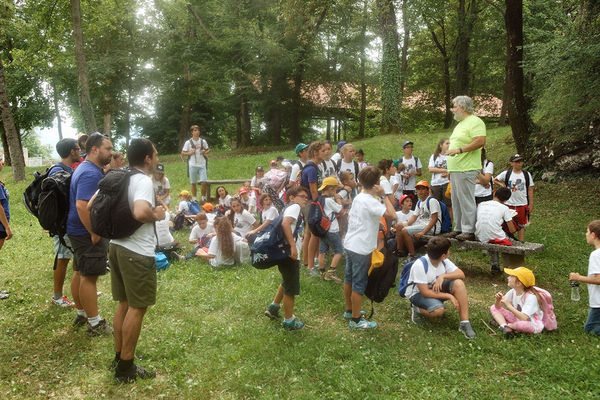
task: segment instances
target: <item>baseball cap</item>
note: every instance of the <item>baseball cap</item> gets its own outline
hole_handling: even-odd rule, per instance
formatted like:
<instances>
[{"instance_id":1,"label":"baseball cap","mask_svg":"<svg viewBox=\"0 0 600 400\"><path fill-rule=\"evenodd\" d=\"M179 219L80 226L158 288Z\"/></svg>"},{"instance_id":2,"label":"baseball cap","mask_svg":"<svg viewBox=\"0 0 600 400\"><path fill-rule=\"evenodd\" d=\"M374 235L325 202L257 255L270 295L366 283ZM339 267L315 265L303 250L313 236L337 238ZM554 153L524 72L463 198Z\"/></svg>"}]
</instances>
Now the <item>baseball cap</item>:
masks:
<instances>
[{"instance_id":1,"label":"baseball cap","mask_svg":"<svg viewBox=\"0 0 600 400\"><path fill-rule=\"evenodd\" d=\"M509 275L515 276L525 287L530 287L535 285L535 277L532 271L527 268L523 267L519 267L514 269L504 268L504 272Z\"/></svg>"},{"instance_id":2,"label":"baseball cap","mask_svg":"<svg viewBox=\"0 0 600 400\"><path fill-rule=\"evenodd\" d=\"M255 170L258 171L264 171L263 167L261 166L257 166Z\"/></svg>"},{"instance_id":3,"label":"baseball cap","mask_svg":"<svg viewBox=\"0 0 600 400\"><path fill-rule=\"evenodd\" d=\"M303 143L299 143L295 148L295 151L297 155L303 150L309 147L309 145Z\"/></svg>"},{"instance_id":4,"label":"baseball cap","mask_svg":"<svg viewBox=\"0 0 600 400\"><path fill-rule=\"evenodd\" d=\"M344 141L340 141L339 143L338 141L337 147L337 151L339 151L341 147L342 147L348 142Z\"/></svg>"},{"instance_id":5,"label":"baseball cap","mask_svg":"<svg viewBox=\"0 0 600 400\"><path fill-rule=\"evenodd\" d=\"M523 161L523 157L519 154L518 153L513 155L510 158L510 162L521 161Z\"/></svg>"},{"instance_id":6,"label":"baseball cap","mask_svg":"<svg viewBox=\"0 0 600 400\"><path fill-rule=\"evenodd\" d=\"M243 194L248 192L248 189L246 187L243 186L238 190L238 194Z\"/></svg>"},{"instance_id":7,"label":"baseball cap","mask_svg":"<svg viewBox=\"0 0 600 400\"><path fill-rule=\"evenodd\" d=\"M407 195L403 195L398 199L398 203L401 207L403 202L403 201L407 199L408 198L410 197Z\"/></svg>"},{"instance_id":8,"label":"baseball cap","mask_svg":"<svg viewBox=\"0 0 600 400\"><path fill-rule=\"evenodd\" d=\"M419 186L425 187L429 188L430 187L429 183L425 180L420 180L415 186L415 188Z\"/></svg>"},{"instance_id":9,"label":"baseball cap","mask_svg":"<svg viewBox=\"0 0 600 400\"><path fill-rule=\"evenodd\" d=\"M277 167L277 161L275 160L271 160L270 162L270 166L273 167Z\"/></svg>"},{"instance_id":10,"label":"baseball cap","mask_svg":"<svg viewBox=\"0 0 600 400\"><path fill-rule=\"evenodd\" d=\"M164 164L158 163L156 167L155 172L162 173L160 174L164 174Z\"/></svg>"},{"instance_id":11,"label":"baseball cap","mask_svg":"<svg viewBox=\"0 0 600 400\"><path fill-rule=\"evenodd\" d=\"M322 185L321 186L318 190L320 191L324 190L327 186L337 186L338 184L338 182L336 178L331 176L330 177L326 177L323 181Z\"/></svg>"},{"instance_id":12,"label":"baseball cap","mask_svg":"<svg viewBox=\"0 0 600 400\"><path fill-rule=\"evenodd\" d=\"M190 196L190 192L186 190L182 190L179 195L180 196Z\"/></svg>"},{"instance_id":13,"label":"baseball cap","mask_svg":"<svg viewBox=\"0 0 600 400\"><path fill-rule=\"evenodd\" d=\"M206 212L210 213L213 212L214 208L213 204L207 202L202 205L202 209Z\"/></svg>"},{"instance_id":14,"label":"baseball cap","mask_svg":"<svg viewBox=\"0 0 600 400\"><path fill-rule=\"evenodd\" d=\"M405 147L406 149L406 146L415 144L411 141L405 141L402 145L403 150Z\"/></svg>"}]
</instances>

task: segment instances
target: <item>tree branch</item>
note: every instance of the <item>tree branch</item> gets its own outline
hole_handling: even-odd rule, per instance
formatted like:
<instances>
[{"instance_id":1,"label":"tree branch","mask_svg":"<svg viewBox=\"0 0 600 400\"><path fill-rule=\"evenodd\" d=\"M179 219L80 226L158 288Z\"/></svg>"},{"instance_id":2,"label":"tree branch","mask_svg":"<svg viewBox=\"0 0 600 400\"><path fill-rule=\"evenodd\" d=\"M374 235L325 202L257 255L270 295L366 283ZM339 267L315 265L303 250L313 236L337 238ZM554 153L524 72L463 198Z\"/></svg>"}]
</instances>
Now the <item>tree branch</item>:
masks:
<instances>
[{"instance_id":1,"label":"tree branch","mask_svg":"<svg viewBox=\"0 0 600 400\"><path fill-rule=\"evenodd\" d=\"M485 1L493 7L504 16L505 16L505 11L497 4L492 0L483 0Z\"/></svg>"},{"instance_id":2,"label":"tree branch","mask_svg":"<svg viewBox=\"0 0 600 400\"><path fill-rule=\"evenodd\" d=\"M191 4L188 4L187 6L189 10L194 16L198 23L210 38L216 41L217 39L207 28L204 24L197 12L194 9Z\"/></svg>"}]
</instances>

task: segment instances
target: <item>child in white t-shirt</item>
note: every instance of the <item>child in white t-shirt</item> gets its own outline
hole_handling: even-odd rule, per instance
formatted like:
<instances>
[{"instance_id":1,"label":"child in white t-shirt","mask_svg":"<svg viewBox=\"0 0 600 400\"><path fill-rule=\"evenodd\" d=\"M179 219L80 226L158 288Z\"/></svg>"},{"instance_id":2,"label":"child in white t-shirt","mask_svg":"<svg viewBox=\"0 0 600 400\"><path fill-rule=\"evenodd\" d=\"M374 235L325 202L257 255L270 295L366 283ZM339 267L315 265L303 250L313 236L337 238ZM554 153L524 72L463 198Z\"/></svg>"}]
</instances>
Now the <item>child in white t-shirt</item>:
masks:
<instances>
[{"instance_id":1,"label":"child in white t-shirt","mask_svg":"<svg viewBox=\"0 0 600 400\"><path fill-rule=\"evenodd\" d=\"M509 244L506 229L508 229L510 234L514 233L517 229L513 222L513 211L508 208L504 203L511 197L511 191L505 187L499 187L496 192L493 200L480 203L477 209L476 234L478 240L484 243ZM503 227L506 223L506 228Z\"/></svg>"},{"instance_id":2,"label":"child in white t-shirt","mask_svg":"<svg viewBox=\"0 0 600 400\"><path fill-rule=\"evenodd\" d=\"M475 192L474 192L476 204L478 205L484 201L488 201L493 199L493 191L492 184L494 169L494 163L486 158L486 149L482 147L481 152L482 168L478 175L476 179Z\"/></svg>"},{"instance_id":3,"label":"child in white t-shirt","mask_svg":"<svg viewBox=\"0 0 600 400\"><path fill-rule=\"evenodd\" d=\"M261 224L255 228L249 231L245 236L249 243L252 244L257 236L262 230L268 226L270 222L276 219L279 215L277 208L273 204L272 200L269 194L263 193L260 197L259 202L262 208L261 215Z\"/></svg>"},{"instance_id":4,"label":"child in white t-shirt","mask_svg":"<svg viewBox=\"0 0 600 400\"><path fill-rule=\"evenodd\" d=\"M372 165L361 170L358 177L363 189L355 198L349 213L348 229L344 241L344 247L346 251L346 265L344 285L344 293L346 309L344 316L349 322L350 329L370 329L378 326L375 322L367 320L361 312L362 298L367 286L369 269L371 261L371 254L377 247L379 226L381 216L390 219L395 219L395 210L379 184L380 170Z\"/></svg>"},{"instance_id":5,"label":"child in white t-shirt","mask_svg":"<svg viewBox=\"0 0 600 400\"><path fill-rule=\"evenodd\" d=\"M187 255L185 259L190 259L194 257L199 249L203 249L206 253L212 239L216 234L213 224L208 219L206 212L203 212L196 214L195 219L196 223L193 227L189 236L189 242L195 245L194 250Z\"/></svg>"},{"instance_id":6,"label":"child in white t-shirt","mask_svg":"<svg viewBox=\"0 0 600 400\"><path fill-rule=\"evenodd\" d=\"M390 182L391 177L396 175L396 169L395 165L391 159L383 159L378 162L378 167L382 175L381 175L379 184L384 190L385 195L387 196L391 204L396 203L395 199L392 186Z\"/></svg>"},{"instance_id":7,"label":"child in white t-shirt","mask_svg":"<svg viewBox=\"0 0 600 400\"><path fill-rule=\"evenodd\" d=\"M231 199L231 209L224 214L229 220L233 228L235 233L241 237L245 237L247 233L258 226L256 219L248 210L244 210L240 199L235 197Z\"/></svg>"},{"instance_id":8,"label":"child in white t-shirt","mask_svg":"<svg viewBox=\"0 0 600 400\"><path fill-rule=\"evenodd\" d=\"M594 246L594 251L590 254L588 268L588 276L583 276L578 273L570 273L569 278L570 281L587 283L589 298L589 305L590 307L587 320L584 326L584 330L589 333L600 335L600 220L594 220L588 224L586 235L586 239L587 243Z\"/></svg>"},{"instance_id":9,"label":"child in white t-shirt","mask_svg":"<svg viewBox=\"0 0 600 400\"><path fill-rule=\"evenodd\" d=\"M529 219L530 215L533 210L534 199L533 190L534 183L531 174L527 171L523 170L523 156L516 154L510 157L510 163L511 167L507 170L502 172L494 179L494 183L500 186L505 186L510 189L512 193L510 198L506 203L508 207L517 211L517 216L514 218L521 227L525 227L529 225ZM518 234L519 241L524 241L524 229L521 229Z\"/></svg>"},{"instance_id":10,"label":"child in white t-shirt","mask_svg":"<svg viewBox=\"0 0 600 400\"><path fill-rule=\"evenodd\" d=\"M444 154L447 152L450 143L448 138L442 138L438 143L434 152L430 158L428 166L429 172L431 172L431 193L439 202L444 202L451 213L451 199L445 196L448 185L450 181L447 166L447 156Z\"/></svg>"},{"instance_id":11,"label":"child in white t-shirt","mask_svg":"<svg viewBox=\"0 0 600 400\"><path fill-rule=\"evenodd\" d=\"M464 272L455 265L449 258L450 241L446 238L438 236L429 240L427 247L427 255L416 260L411 268L405 295L410 301L412 305L412 320L416 325L423 322L422 316L433 318L441 317L446 311L445 301L449 299L459 314L460 322L458 330L468 339L473 339L476 335L469 321L469 305L467 291L464 282L465 277Z\"/></svg>"},{"instance_id":12,"label":"child in white t-shirt","mask_svg":"<svg viewBox=\"0 0 600 400\"><path fill-rule=\"evenodd\" d=\"M217 267L223 265L233 265L235 262L236 246L239 246L246 241L239 236L232 232L232 227L227 217L220 217L215 219L214 226L216 234L212 239L208 251L201 248L197 250L196 255L208 261L212 267ZM247 242L243 244L247 246Z\"/></svg>"},{"instance_id":13,"label":"child in white t-shirt","mask_svg":"<svg viewBox=\"0 0 600 400\"><path fill-rule=\"evenodd\" d=\"M319 248L319 265L322 266L323 280L332 281L338 283L343 283L336 273L336 268L344 253L341 237L339 231L339 224L337 218L337 214L341 212L343 207L341 197L336 192L338 184L337 179L332 176L324 179L322 185L319 189L322 193L324 200L324 204L323 211L325 216L331 220L331 224L326 236L320 239ZM334 255L331 260L329 269L325 272L325 258L330 247L333 249Z\"/></svg>"},{"instance_id":14,"label":"child in white t-shirt","mask_svg":"<svg viewBox=\"0 0 600 400\"><path fill-rule=\"evenodd\" d=\"M407 226L407 224L410 219L416 213L412 209L412 199L407 195L402 195L398 201L399 206L400 210L396 212L396 217L397 215L396 222L398 224L402 224L402 226Z\"/></svg>"},{"instance_id":15,"label":"child in white t-shirt","mask_svg":"<svg viewBox=\"0 0 600 400\"><path fill-rule=\"evenodd\" d=\"M343 208L341 213L338 216L338 220L340 227L340 233L343 240L344 237L347 230L348 216L348 212L351 206L353 197L352 196L353 190L357 185L353 178L353 174L347 171L343 171L338 174L338 178L340 182L342 187L337 192L341 199Z\"/></svg>"},{"instance_id":16,"label":"child in white t-shirt","mask_svg":"<svg viewBox=\"0 0 600 400\"><path fill-rule=\"evenodd\" d=\"M254 194L245 187L241 187L238 192L239 198L242 204L243 208L252 214L255 214L257 210L256 198L251 194Z\"/></svg>"},{"instance_id":17,"label":"child in white t-shirt","mask_svg":"<svg viewBox=\"0 0 600 400\"><path fill-rule=\"evenodd\" d=\"M163 164L157 164L157 168L153 171L152 179L154 191L156 195L156 200L159 202L163 202L168 208L170 205L170 183L168 179L165 175L165 170Z\"/></svg>"},{"instance_id":18,"label":"child in white t-shirt","mask_svg":"<svg viewBox=\"0 0 600 400\"><path fill-rule=\"evenodd\" d=\"M404 195L403 190L404 192L404 179L402 175L406 167L400 160L393 160L394 164L396 167L396 173L390 177L390 181L394 195L395 199L398 200ZM411 204L415 204L412 201Z\"/></svg>"},{"instance_id":19,"label":"child in white t-shirt","mask_svg":"<svg viewBox=\"0 0 600 400\"><path fill-rule=\"evenodd\" d=\"M185 190L182 190L179 195L178 197L179 199L179 203L177 209L177 214L182 213L187 216L190 212L189 211L189 206L188 202L192 201L192 197L189 191Z\"/></svg>"},{"instance_id":20,"label":"child in white t-shirt","mask_svg":"<svg viewBox=\"0 0 600 400\"><path fill-rule=\"evenodd\" d=\"M219 205L222 209L226 210L230 208L231 204L230 204L232 197L228 193L224 186L218 186L216 190L216 196L218 199Z\"/></svg>"},{"instance_id":21,"label":"child in white t-shirt","mask_svg":"<svg viewBox=\"0 0 600 400\"><path fill-rule=\"evenodd\" d=\"M511 289L504 295L500 292L496 293L495 298L495 303L490 307L490 311L494 320L499 326L506 338L512 337L515 331L520 332L534 334L541 333L544 327L543 320L543 312L541 308L541 299L534 288L535 282L535 277L532 271L524 267L520 267L515 269L504 268L504 272L508 275L508 285Z\"/></svg>"}]
</instances>

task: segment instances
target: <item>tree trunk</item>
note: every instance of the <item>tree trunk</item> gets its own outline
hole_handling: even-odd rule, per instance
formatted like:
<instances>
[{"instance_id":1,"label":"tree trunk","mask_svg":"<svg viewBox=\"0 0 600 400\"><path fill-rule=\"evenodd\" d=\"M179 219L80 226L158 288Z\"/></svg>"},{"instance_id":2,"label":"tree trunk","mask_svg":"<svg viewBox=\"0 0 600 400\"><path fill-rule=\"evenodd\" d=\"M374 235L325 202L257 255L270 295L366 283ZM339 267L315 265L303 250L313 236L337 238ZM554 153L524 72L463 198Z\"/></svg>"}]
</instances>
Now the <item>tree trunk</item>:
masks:
<instances>
[{"instance_id":1,"label":"tree trunk","mask_svg":"<svg viewBox=\"0 0 600 400\"><path fill-rule=\"evenodd\" d=\"M241 136L237 146L240 148L244 148L250 146L251 132L251 123L249 109L246 96L242 91L239 96L240 104L240 132Z\"/></svg>"},{"instance_id":2,"label":"tree trunk","mask_svg":"<svg viewBox=\"0 0 600 400\"><path fill-rule=\"evenodd\" d=\"M401 82L400 65L398 51L398 31L393 0L376 0L377 12L381 33L383 52L382 58L381 85L381 100L382 106L381 133L386 134L398 134L400 131L400 112L402 100L401 95L400 80Z\"/></svg>"},{"instance_id":3,"label":"tree trunk","mask_svg":"<svg viewBox=\"0 0 600 400\"><path fill-rule=\"evenodd\" d=\"M510 98L511 86L509 78L509 74L508 55L505 62L505 77L503 98L500 116L499 119L498 126L506 126L507 122L508 115L508 111L510 104ZM507 39L506 49L508 53L509 44Z\"/></svg>"},{"instance_id":4,"label":"tree trunk","mask_svg":"<svg viewBox=\"0 0 600 400\"><path fill-rule=\"evenodd\" d=\"M331 141L331 121L330 117L327 117L326 137L326 140Z\"/></svg>"},{"instance_id":5,"label":"tree trunk","mask_svg":"<svg viewBox=\"0 0 600 400\"><path fill-rule=\"evenodd\" d=\"M453 120L451 97L450 63L450 58L447 51L447 46L445 27L444 19L442 19L436 23L441 28L441 41L432 26L428 25L427 26L430 32L434 43L442 56L442 62L444 86L444 104L445 108L444 129L450 128Z\"/></svg>"},{"instance_id":6,"label":"tree trunk","mask_svg":"<svg viewBox=\"0 0 600 400\"><path fill-rule=\"evenodd\" d=\"M22 146L19 138L19 134L17 130L10 106L6 86L5 76L1 57L0 59L0 109L4 130L6 135L7 147L4 147L10 151L13 178L15 182L17 182L25 180L25 165Z\"/></svg>"},{"instance_id":7,"label":"tree trunk","mask_svg":"<svg viewBox=\"0 0 600 400\"><path fill-rule=\"evenodd\" d=\"M508 38L507 59L507 72L510 88L510 104L508 108L508 114L513 136L517 150L520 154L527 154L527 146L530 134L530 127L527 104L524 95L524 77L523 70L521 66L523 58L523 5L522 0L505 0L506 7L505 20L507 34Z\"/></svg>"},{"instance_id":8,"label":"tree trunk","mask_svg":"<svg viewBox=\"0 0 600 400\"><path fill-rule=\"evenodd\" d=\"M71 0L71 10L73 29L73 35L75 47L75 53L76 57L81 107L88 134L97 131L96 123L91 103L88 79L88 71L84 48L84 41L81 20L81 15L80 0Z\"/></svg>"},{"instance_id":9,"label":"tree trunk","mask_svg":"<svg viewBox=\"0 0 600 400\"><path fill-rule=\"evenodd\" d=\"M8 145L8 141L6 135L6 133L2 125L0 125L0 135L1 137L2 145L4 152L4 165L9 166L13 165L12 164L10 154L10 150Z\"/></svg>"},{"instance_id":10,"label":"tree trunk","mask_svg":"<svg viewBox=\"0 0 600 400\"><path fill-rule=\"evenodd\" d=\"M470 45L476 13L476 0L471 0L468 9L466 4L468 0L459 0L457 24L458 24L458 33L456 49L457 53L456 64L456 95L467 95L469 92L470 71L469 66L469 55Z\"/></svg>"},{"instance_id":11,"label":"tree trunk","mask_svg":"<svg viewBox=\"0 0 600 400\"><path fill-rule=\"evenodd\" d=\"M367 95L366 72L366 64L367 60L366 49L367 45L366 32L368 17L368 2L365 0L363 2L363 8L361 32L361 45L360 68L360 84L361 88L360 93L360 114L358 138L360 139L365 137L366 109Z\"/></svg>"},{"instance_id":12,"label":"tree trunk","mask_svg":"<svg viewBox=\"0 0 600 400\"><path fill-rule=\"evenodd\" d=\"M127 96L128 96L127 100L125 118L125 123L123 135L124 135L126 142L126 148L128 148L130 140L131 118L132 93L132 89L131 84L132 78L133 77L129 76L127 91Z\"/></svg>"},{"instance_id":13,"label":"tree trunk","mask_svg":"<svg viewBox=\"0 0 600 400\"><path fill-rule=\"evenodd\" d=\"M410 25L408 7L408 0L402 0L402 20L404 33L403 38L403 43L401 53L401 74L400 72L401 81L400 82L401 102L403 97L406 80L406 76L408 68L408 59L407 57L409 48L410 36Z\"/></svg>"},{"instance_id":14,"label":"tree trunk","mask_svg":"<svg viewBox=\"0 0 600 400\"><path fill-rule=\"evenodd\" d=\"M57 120L57 126L59 138L59 140L63 140L62 128L62 124L60 112L59 107L59 103L58 94L55 83L53 82L52 81L53 101L54 107Z\"/></svg>"}]
</instances>

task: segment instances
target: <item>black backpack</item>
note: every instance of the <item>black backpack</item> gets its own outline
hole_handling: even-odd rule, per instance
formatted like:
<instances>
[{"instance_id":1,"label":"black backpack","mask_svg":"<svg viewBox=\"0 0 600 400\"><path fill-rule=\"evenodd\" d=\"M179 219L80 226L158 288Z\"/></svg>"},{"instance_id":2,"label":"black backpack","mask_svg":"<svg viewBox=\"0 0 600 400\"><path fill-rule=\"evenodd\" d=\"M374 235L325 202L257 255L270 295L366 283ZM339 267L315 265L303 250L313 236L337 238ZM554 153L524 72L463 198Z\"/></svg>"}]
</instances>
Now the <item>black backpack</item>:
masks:
<instances>
[{"instance_id":1,"label":"black backpack","mask_svg":"<svg viewBox=\"0 0 600 400\"><path fill-rule=\"evenodd\" d=\"M353 160L354 170L354 178L357 183L358 181L358 174L360 170L360 169L359 165L357 161ZM342 159L338 159L335 165L336 171L338 174L339 175L341 167Z\"/></svg>"},{"instance_id":2,"label":"black backpack","mask_svg":"<svg viewBox=\"0 0 600 400\"><path fill-rule=\"evenodd\" d=\"M316 200L311 201L306 223L312 234L316 235L318 237L322 238L326 237L329 231L333 216L330 218L326 216L324 211L325 205L325 196L319 196Z\"/></svg>"},{"instance_id":3,"label":"black backpack","mask_svg":"<svg viewBox=\"0 0 600 400\"><path fill-rule=\"evenodd\" d=\"M130 177L135 174L144 172L137 169L128 170L114 169L110 169L107 173L99 182L98 186L99 190L91 206L90 213L90 219L92 231L99 236L110 239L119 239L127 237L133 234L142 224L133 217L128 198L128 192Z\"/></svg>"},{"instance_id":4,"label":"black backpack","mask_svg":"<svg viewBox=\"0 0 600 400\"><path fill-rule=\"evenodd\" d=\"M382 303L391 288L395 287L395 282L398 271L398 258L393 251L393 246L388 245L386 240L386 244L382 250L381 250L384 255L384 260L382 265L378 268L374 268L368 278L368 283L364 294L371 300L371 312L368 318L371 318L374 312L373 302Z\"/></svg>"},{"instance_id":5,"label":"black backpack","mask_svg":"<svg viewBox=\"0 0 600 400\"><path fill-rule=\"evenodd\" d=\"M61 170L48 177L44 178L41 184L41 190L37 200L37 204L38 220L42 228L49 231L51 236L58 235L62 244L62 238L66 233L66 223L68 215L69 207L71 173L65 170Z\"/></svg>"},{"instance_id":6,"label":"black backpack","mask_svg":"<svg viewBox=\"0 0 600 400\"><path fill-rule=\"evenodd\" d=\"M63 163L58 163L51 167L50 167L43 173L37 172L39 171L34 172L34 179L27 187L23 193L22 200L27 210L33 215L37 218L39 218L38 205L40 195L42 191L42 182L47 178L49 173L51 169L57 166L61 167L67 173L67 168ZM66 198L69 199L69 193Z\"/></svg>"}]
</instances>

